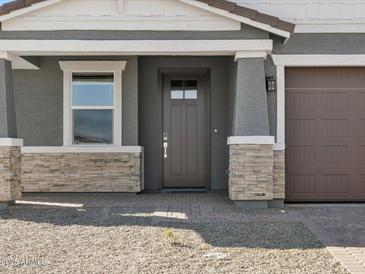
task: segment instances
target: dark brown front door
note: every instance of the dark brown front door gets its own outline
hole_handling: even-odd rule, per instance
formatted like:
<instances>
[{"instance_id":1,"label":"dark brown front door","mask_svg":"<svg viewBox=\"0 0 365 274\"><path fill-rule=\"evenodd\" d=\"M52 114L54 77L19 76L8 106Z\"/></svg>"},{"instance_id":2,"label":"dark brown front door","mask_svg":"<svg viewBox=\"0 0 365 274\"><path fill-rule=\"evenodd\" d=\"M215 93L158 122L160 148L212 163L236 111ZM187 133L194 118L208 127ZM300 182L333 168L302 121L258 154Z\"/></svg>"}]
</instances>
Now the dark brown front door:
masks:
<instances>
[{"instance_id":1,"label":"dark brown front door","mask_svg":"<svg viewBox=\"0 0 365 274\"><path fill-rule=\"evenodd\" d=\"M205 97L204 82L204 78L196 75L165 75L163 88L164 92L164 120L163 147L164 175L164 187L171 188L188 188L205 187L206 183L206 170L205 155L206 151L205 124L204 95Z\"/></svg>"},{"instance_id":2,"label":"dark brown front door","mask_svg":"<svg viewBox=\"0 0 365 274\"><path fill-rule=\"evenodd\" d=\"M286 73L286 142L287 146L286 155L286 174L287 198L291 201L365 201L365 68L287 68Z\"/></svg>"}]
</instances>

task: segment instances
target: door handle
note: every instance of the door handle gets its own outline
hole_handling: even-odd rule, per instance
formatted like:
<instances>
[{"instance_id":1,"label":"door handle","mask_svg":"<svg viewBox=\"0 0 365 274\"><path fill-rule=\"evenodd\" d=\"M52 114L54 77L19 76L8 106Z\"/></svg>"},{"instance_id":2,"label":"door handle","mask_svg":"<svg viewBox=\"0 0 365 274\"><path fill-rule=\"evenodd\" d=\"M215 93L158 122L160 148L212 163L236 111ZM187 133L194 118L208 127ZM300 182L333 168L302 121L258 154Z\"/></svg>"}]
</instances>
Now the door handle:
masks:
<instances>
[{"instance_id":1,"label":"door handle","mask_svg":"<svg viewBox=\"0 0 365 274\"><path fill-rule=\"evenodd\" d=\"M169 143L165 142L163 143L164 153L164 157L165 159L168 158L167 152L168 144Z\"/></svg>"}]
</instances>

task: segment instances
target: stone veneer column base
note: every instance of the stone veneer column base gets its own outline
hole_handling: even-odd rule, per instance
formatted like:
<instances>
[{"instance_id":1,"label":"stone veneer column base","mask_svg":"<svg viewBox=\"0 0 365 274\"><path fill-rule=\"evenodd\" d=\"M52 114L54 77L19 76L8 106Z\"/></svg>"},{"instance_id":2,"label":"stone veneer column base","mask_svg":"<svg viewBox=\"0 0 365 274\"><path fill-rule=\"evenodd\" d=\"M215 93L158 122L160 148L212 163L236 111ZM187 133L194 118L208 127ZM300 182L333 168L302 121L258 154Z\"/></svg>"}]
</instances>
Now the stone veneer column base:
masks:
<instances>
[{"instance_id":1,"label":"stone veneer column base","mask_svg":"<svg viewBox=\"0 0 365 274\"><path fill-rule=\"evenodd\" d=\"M23 141L19 139L0 138L0 202L3 209L8 205L14 204L16 200L21 198L21 191L22 193L20 176L21 172L21 163L20 148L23 144Z\"/></svg>"},{"instance_id":2,"label":"stone veneer column base","mask_svg":"<svg viewBox=\"0 0 365 274\"><path fill-rule=\"evenodd\" d=\"M273 193L274 199L278 199L283 200L285 199L285 150L274 150L273 174Z\"/></svg>"},{"instance_id":3,"label":"stone veneer column base","mask_svg":"<svg viewBox=\"0 0 365 274\"><path fill-rule=\"evenodd\" d=\"M229 196L240 208L266 208L271 207L280 208L284 208L285 188L285 150L274 150L274 138L269 136L250 136L248 137L230 137L228 143L230 148L229 171Z\"/></svg>"}]
</instances>

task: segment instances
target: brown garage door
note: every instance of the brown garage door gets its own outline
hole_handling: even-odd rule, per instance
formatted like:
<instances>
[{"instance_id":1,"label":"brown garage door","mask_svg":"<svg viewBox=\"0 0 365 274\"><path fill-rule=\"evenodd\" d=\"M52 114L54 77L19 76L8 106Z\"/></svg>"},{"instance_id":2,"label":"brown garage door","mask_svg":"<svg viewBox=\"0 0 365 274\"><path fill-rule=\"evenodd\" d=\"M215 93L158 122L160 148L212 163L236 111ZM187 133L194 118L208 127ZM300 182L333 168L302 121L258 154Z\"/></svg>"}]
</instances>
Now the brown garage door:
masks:
<instances>
[{"instance_id":1,"label":"brown garage door","mask_svg":"<svg viewBox=\"0 0 365 274\"><path fill-rule=\"evenodd\" d=\"M287 145L286 158L286 191L288 201L365 201L365 68L291 68L286 70L286 141Z\"/></svg>"}]
</instances>

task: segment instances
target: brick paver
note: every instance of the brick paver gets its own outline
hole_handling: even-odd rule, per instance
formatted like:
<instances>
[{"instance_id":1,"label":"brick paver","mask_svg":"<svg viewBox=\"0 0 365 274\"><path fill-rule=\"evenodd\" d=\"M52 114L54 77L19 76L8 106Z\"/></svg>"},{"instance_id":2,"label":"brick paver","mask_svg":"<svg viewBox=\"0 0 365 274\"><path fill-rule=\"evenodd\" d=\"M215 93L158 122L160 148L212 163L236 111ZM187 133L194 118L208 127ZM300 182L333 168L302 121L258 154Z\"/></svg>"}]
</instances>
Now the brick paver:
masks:
<instances>
[{"instance_id":1,"label":"brick paver","mask_svg":"<svg viewBox=\"0 0 365 274\"><path fill-rule=\"evenodd\" d=\"M210 193L156 193L136 195L132 194L26 194L17 206L30 206L34 207L43 206L94 207L119 207L124 208L128 215L134 215L151 217L157 222L166 219L170 221L191 222L303 222L318 238L327 248L330 253L337 259L352 273L365 273L365 204L351 205L342 204L336 205L312 205L296 206L288 205L285 210L270 209L266 210L245 210L237 208L225 192L212 192Z\"/></svg>"}]
</instances>

